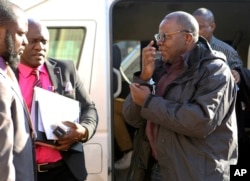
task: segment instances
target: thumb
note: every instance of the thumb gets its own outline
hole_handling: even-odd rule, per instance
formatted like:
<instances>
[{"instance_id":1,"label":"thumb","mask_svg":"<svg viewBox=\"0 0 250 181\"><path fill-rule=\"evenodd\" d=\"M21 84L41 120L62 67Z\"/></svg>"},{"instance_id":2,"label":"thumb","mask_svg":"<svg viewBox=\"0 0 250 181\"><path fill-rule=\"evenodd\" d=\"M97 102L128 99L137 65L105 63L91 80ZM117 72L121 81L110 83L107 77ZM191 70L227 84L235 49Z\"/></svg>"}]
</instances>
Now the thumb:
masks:
<instances>
[{"instance_id":1,"label":"thumb","mask_svg":"<svg viewBox=\"0 0 250 181\"><path fill-rule=\"evenodd\" d=\"M75 123L68 121L63 121L62 123L67 126L69 127L76 128L76 127Z\"/></svg>"}]
</instances>

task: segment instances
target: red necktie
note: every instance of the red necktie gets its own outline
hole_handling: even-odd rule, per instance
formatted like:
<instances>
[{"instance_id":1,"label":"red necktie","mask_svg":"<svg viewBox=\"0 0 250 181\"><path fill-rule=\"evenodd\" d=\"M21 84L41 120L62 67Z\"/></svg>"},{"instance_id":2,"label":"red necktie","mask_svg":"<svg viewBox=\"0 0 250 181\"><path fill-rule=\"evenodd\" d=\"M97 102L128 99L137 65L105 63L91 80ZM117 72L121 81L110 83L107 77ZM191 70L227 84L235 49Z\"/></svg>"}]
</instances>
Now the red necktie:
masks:
<instances>
[{"instance_id":1,"label":"red necktie","mask_svg":"<svg viewBox=\"0 0 250 181\"><path fill-rule=\"evenodd\" d=\"M33 74L36 78L33 85L35 88L35 86L40 87L42 87L42 83L40 78L39 71L38 69L33 69L35 70L32 70L31 74Z\"/></svg>"}]
</instances>

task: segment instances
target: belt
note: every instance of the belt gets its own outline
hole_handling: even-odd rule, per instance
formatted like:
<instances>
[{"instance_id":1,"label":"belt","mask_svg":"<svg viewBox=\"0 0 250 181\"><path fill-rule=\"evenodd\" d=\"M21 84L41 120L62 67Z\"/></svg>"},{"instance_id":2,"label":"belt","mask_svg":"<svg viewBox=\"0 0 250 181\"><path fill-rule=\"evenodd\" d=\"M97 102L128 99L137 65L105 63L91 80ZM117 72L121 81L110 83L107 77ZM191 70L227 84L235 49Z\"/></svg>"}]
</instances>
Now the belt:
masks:
<instances>
[{"instance_id":1,"label":"belt","mask_svg":"<svg viewBox=\"0 0 250 181\"><path fill-rule=\"evenodd\" d=\"M45 172L49 171L49 170L63 165L63 161L62 160L52 163L47 163L37 164L37 172Z\"/></svg>"}]
</instances>

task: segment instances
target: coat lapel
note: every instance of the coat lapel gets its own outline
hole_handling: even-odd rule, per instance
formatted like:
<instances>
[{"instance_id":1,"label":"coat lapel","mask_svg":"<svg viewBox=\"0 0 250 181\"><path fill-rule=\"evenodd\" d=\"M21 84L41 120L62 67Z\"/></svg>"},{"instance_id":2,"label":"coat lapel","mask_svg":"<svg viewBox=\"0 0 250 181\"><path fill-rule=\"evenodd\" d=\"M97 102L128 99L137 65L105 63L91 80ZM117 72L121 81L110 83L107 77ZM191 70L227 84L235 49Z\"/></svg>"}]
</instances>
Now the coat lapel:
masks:
<instances>
[{"instance_id":1,"label":"coat lapel","mask_svg":"<svg viewBox=\"0 0 250 181\"><path fill-rule=\"evenodd\" d=\"M22 95L20 91L19 85L17 81L18 80L12 80L11 78L7 77L6 73L3 73L5 72L1 69L0 68L0 72L7 81L10 86L12 89L16 94L21 101L22 99ZM15 76L14 73L13 76Z\"/></svg>"},{"instance_id":2,"label":"coat lapel","mask_svg":"<svg viewBox=\"0 0 250 181\"><path fill-rule=\"evenodd\" d=\"M47 61L45 61L46 66L51 80L54 87L55 92L60 93L58 94L63 94L63 83L61 71L61 68L56 66L57 63L55 61L51 60Z\"/></svg>"}]
</instances>

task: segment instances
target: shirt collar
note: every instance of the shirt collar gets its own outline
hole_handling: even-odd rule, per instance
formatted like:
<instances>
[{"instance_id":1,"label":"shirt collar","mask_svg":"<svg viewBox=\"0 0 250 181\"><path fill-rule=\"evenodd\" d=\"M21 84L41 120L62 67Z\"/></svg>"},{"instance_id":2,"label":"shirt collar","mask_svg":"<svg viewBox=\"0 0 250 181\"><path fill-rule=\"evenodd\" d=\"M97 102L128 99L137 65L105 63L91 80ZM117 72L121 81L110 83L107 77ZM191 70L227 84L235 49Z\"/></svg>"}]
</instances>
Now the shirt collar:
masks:
<instances>
[{"instance_id":1,"label":"shirt collar","mask_svg":"<svg viewBox=\"0 0 250 181\"><path fill-rule=\"evenodd\" d=\"M18 67L19 73L21 73L24 77L28 77L31 73L33 69L34 71L34 68L28 66L21 63L19 63ZM44 73L46 72L45 65L43 64L40 66L36 68L38 69L40 73Z\"/></svg>"}]
</instances>

